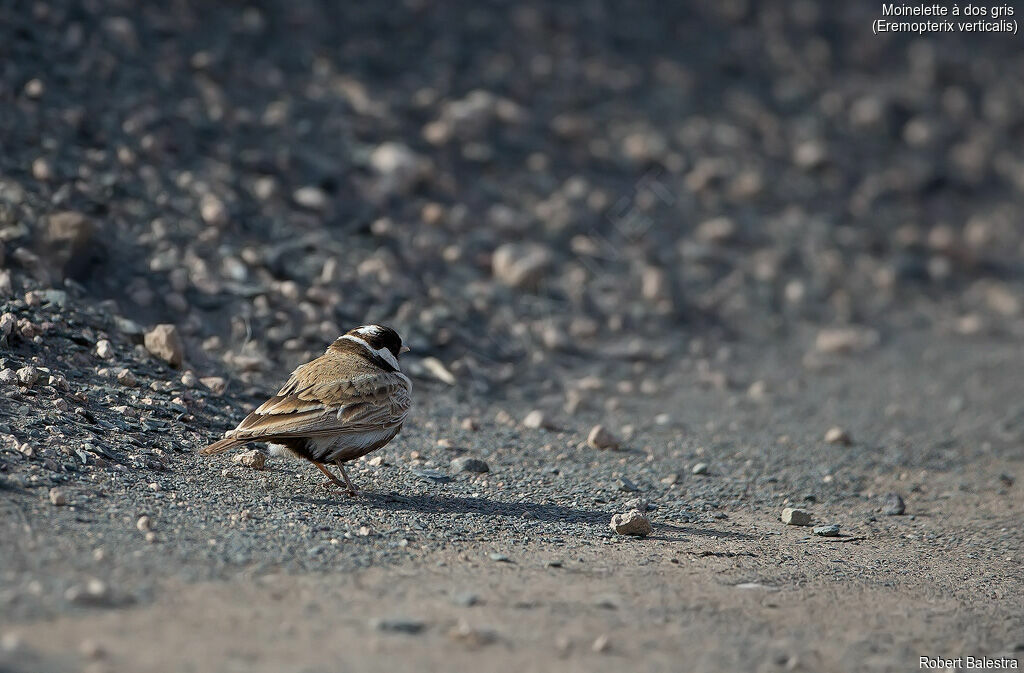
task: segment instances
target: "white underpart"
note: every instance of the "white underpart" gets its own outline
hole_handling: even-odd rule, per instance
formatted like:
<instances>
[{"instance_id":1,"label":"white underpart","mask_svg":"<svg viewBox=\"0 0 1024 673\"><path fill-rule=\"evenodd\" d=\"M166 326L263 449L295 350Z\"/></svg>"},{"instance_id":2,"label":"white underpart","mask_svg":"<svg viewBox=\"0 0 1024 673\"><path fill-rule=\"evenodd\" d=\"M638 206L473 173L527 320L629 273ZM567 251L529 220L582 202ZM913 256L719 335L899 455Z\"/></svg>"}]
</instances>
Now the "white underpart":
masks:
<instances>
[{"instance_id":1,"label":"white underpart","mask_svg":"<svg viewBox=\"0 0 1024 673\"><path fill-rule=\"evenodd\" d=\"M358 337L348 334L339 338L352 341L361 345L369 352L378 356L395 368L396 371L400 369L397 359L388 348L374 349L364 340ZM360 331L367 328L360 328Z\"/></svg>"},{"instance_id":2,"label":"white underpart","mask_svg":"<svg viewBox=\"0 0 1024 673\"><path fill-rule=\"evenodd\" d=\"M285 446L272 443L268 445L269 454L272 456L294 456L293 452Z\"/></svg>"}]
</instances>

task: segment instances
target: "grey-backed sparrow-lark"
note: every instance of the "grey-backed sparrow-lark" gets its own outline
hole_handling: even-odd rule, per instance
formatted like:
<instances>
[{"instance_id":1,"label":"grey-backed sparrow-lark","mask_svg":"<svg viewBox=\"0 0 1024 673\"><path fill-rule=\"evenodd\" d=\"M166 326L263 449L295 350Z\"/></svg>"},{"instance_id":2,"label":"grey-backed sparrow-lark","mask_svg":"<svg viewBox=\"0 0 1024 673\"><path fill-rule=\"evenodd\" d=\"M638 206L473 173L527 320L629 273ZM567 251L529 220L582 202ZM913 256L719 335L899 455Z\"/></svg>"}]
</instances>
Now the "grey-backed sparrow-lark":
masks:
<instances>
[{"instance_id":1,"label":"grey-backed sparrow-lark","mask_svg":"<svg viewBox=\"0 0 1024 673\"><path fill-rule=\"evenodd\" d=\"M251 442L266 442L283 447L295 455L310 461L335 484L354 496L356 492L342 464L385 446L398 434L411 406L411 381L399 369L398 356L408 350L398 333L388 326L366 325L351 330L331 344L323 355L295 369L282 389L249 415L222 439L201 450L201 455L214 455ZM344 484L325 467L324 463L335 463L344 479Z\"/></svg>"}]
</instances>

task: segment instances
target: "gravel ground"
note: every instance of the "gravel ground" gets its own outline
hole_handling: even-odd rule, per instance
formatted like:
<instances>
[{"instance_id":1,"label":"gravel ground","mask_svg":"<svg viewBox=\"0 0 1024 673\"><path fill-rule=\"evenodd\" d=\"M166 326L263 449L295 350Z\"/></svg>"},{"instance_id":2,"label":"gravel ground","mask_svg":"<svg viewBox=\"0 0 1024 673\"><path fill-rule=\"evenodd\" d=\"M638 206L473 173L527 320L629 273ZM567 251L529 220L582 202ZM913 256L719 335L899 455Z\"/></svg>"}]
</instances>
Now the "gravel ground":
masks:
<instances>
[{"instance_id":1,"label":"gravel ground","mask_svg":"<svg viewBox=\"0 0 1024 673\"><path fill-rule=\"evenodd\" d=\"M1022 489L1024 286L1022 56L1012 36L871 36L877 4L725 1L689 3L404 3L400 9L306 1L241 5L41 2L0 6L0 474L0 671L661 670L910 670L921 656L1022 656ZM392 445L353 464L358 499L324 489L311 466L274 457L261 468L196 454L347 328L375 320L395 325L414 349L402 362L415 381L413 416ZM807 511L810 527L783 524L784 508Z\"/></svg>"}]
</instances>

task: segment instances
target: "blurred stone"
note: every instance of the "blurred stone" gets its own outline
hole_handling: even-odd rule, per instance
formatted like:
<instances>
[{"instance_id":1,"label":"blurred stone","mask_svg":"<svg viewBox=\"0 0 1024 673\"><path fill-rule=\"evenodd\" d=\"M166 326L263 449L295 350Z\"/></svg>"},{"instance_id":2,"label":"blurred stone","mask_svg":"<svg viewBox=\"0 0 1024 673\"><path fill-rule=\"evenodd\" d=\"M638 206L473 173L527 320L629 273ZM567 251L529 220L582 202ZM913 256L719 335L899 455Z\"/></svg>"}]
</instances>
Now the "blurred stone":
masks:
<instances>
[{"instance_id":1,"label":"blurred stone","mask_svg":"<svg viewBox=\"0 0 1024 673\"><path fill-rule=\"evenodd\" d=\"M620 444L619 440L604 426L599 424L593 427L587 437L587 444L593 448L603 450L615 450L619 448Z\"/></svg>"},{"instance_id":2,"label":"blurred stone","mask_svg":"<svg viewBox=\"0 0 1024 673\"><path fill-rule=\"evenodd\" d=\"M824 442L831 444L851 445L852 439L849 433L845 429L835 426L828 429L824 436Z\"/></svg>"},{"instance_id":3,"label":"blurred stone","mask_svg":"<svg viewBox=\"0 0 1024 673\"><path fill-rule=\"evenodd\" d=\"M328 204L328 198L326 193L318 187L314 186L304 186L295 190L293 194L293 199L296 204L305 209L317 211L322 211L326 209Z\"/></svg>"},{"instance_id":4,"label":"blurred stone","mask_svg":"<svg viewBox=\"0 0 1024 673\"><path fill-rule=\"evenodd\" d=\"M872 348L878 344L880 339L877 331L869 328L852 327L827 328L820 330L815 341L815 349L822 353L858 353Z\"/></svg>"},{"instance_id":5,"label":"blurred stone","mask_svg":"<svg viewBox=\"0 0 1024 673\"><path fill-rule=\"evenodd\" d=\"M903 515L905 511L905 504L902 498L898 493L892 492L886 494L882 507L882 513L888 516L896 516Z\"/></svg>"},{"instance_id":6,"label":"blurred stone","mask_svg":"<svg viewBox=\"0 0 1024 673\"><path fill-rule=\"evenodd\" d=\"M67 499L63 490L55 487L49 490L49 500L53 506L63 506L67 504Z\"/></svg>"},{"instance_id":7,"label":"blurred stone","mask_svg":"<svg viewBox=\"0 0 1024 673\"><path fill-rule=\"evenodd\" d=\"M460 472L483 473L489 472L489 465L481 459L469 456L461 456L451 461L450 465L452 472Z\"/></svg>"},{"instance_id":8,"label":"blurred stone","mask_svg":"<svg viewBox=\"0 0 1024 673\"><path fill-rule=\"evenodd\" d=\"M493 253L492 262L492 271L495 278L502 283L511 287L524 289L532 289L536 288L553 263L553 256L549 249L539 244L533 243L506 243L497 248Z\"/></svg>"},{"instance_id":9,"label":"blurred stone","mask_svg":"<svg viewBox=\"0 0 1024 673\"><path fill-rule=\"evenodd\" d=\"M207 193L203 195L200 200L200 214L204 222L213 226L222 226L228 223L228 212L226 207L222 200L215 195Z\"/></svg>"},{"instance_id":10,"label":"blurred stone","mask_svg":"<svg viewBox=\"0 0 1024 673\"><path fill-rule=\"evenodd\" d=\"M144 340L145 348L153 355L161 359L176 368L181 366L184 358L184 346L176 326L171 324L160 324L145 334Z\"/></svg>"},{"instance_id":11,"label":"blurred stone","mask_svg":"<svg viewBox=\"0 0 1024 673\"><path fill-rule=\"evenodd\" d=\"M532 429L554 429L554 424L546 415L543 411L535 409L528 413L523 420L523 426Z\"/></svg>"}]
</instances>

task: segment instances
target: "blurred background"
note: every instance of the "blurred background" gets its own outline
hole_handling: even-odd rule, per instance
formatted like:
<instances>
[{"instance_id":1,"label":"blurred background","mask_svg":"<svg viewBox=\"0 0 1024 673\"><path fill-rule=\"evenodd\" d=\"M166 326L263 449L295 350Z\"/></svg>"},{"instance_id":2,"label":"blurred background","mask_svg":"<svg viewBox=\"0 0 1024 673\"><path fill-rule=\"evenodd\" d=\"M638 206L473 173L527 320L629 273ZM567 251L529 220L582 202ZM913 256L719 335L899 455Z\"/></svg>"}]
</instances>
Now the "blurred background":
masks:
<instances>
[{"instance_id":1,"label":"blurred background","mask_svg":"<svg viewBox=\"0 0 1024 673\"><path fill-rule=\"evenodd\" d=\"M392 4L316 2L6 2L0 10L0 231L8 292L69 284L72 294L141 323L174 322L184 332L189 360L201 368L220 362L243 377L295 365L356 323L393 322L420 355L436 355L456 376L469 373L482 388L513 375L513 366L600 356L602 345L622 336L628 349L707 331L729 338L784 339L797 324L884 323L900 316L969 332L990 329L1021 312L1024 68L1019 42L1011 35L872 35L879 3L773 2L408 2Z\"/></svg>"}]
</instances>

